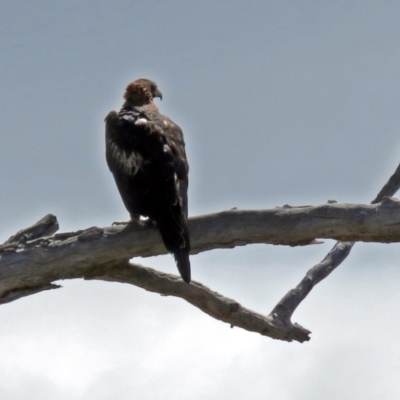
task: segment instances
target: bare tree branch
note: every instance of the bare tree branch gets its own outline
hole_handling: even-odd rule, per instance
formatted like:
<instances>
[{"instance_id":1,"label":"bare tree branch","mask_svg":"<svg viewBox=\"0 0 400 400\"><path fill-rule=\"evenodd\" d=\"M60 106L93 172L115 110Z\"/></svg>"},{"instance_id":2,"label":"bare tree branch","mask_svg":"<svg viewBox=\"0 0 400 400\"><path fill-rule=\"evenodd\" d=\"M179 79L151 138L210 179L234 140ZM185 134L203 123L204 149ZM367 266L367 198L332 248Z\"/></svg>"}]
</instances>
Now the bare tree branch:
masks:
<instances>
[{"instance_id":1,"label":"bare tree branch","mask_svg":"<svg viewBox=\"0 0 400 400\"><path fill-rule=\"evenodd\" d=\"M130 224L124 227L91 228L84 230L41 237L41 235L52 234L58 229L57 219L50 214L34 225L19 232L0 247L0 305L41 291L58 288L53 282L63 279L86 278L130 283L154 292L181 297L208 314L224 322L277 339L302 341L309 340L309 331L296 324L290 324L290 317L294 309L316 283L328 275L332 269L342 261L345 247L353 243L337 245L342 253L331 252L320 266L308 274L303 282L285 302L281 302L270 316L266 317L245 308L235 301L224 297L195 282L190 285L184 284L179 278L136 265L128 264L130 258L136 256L149 256L167 253L156 230L146 224ZM193 254L216 248L229 248L254 243L284 244L293 246L315 243L317 238L349 238L353 240L391 242L400 241L400 201L387 198L382 203L373 205L330 204L319 206L291 207L287 206L271 210L253 211L243 211L233 210L191 219L189 223Z\"/></svg>"},{"instance_id":2,"label":"bare tree branch","mask_svg":"<svg viewBox=\"0 0 400 400\"><path fill-rule=\"evenodd\" d=\"M396 170L386 183L378 194L376 198L371 202L371 204L375 204L381 202L384 198L385 197L392 197L400 188L400 163Z\"/></svg>"},{"instance_id":3,"label":"bare tree branch","mask_svg":"<svg viewBox=\"0 0 400 400\"><path fill-rule=\"evenodd\" d=\"M54 234L59 228L58 222L56 217L52 214L48 214L33 225L27 228L21 230L11 237L0 247L0 251L6 248L10 248L17 247L16 245L21 243L25 243L29 240L32 240L46 236L50 236Z\"/></svg>"},{"instance_id":4,"label":"bare tree branch","mask_svg":"<svg viewBox=\"0 0 400 400\"><path fill-rule=\"evenodd\" d=\"M311 291L314 286L324 279L338 266L342 263L349 254L355 242L337 242L324 259L319 263L310 269L300 283L293 289L288 292L273 309L269 316L273 320L275 325L280 327L286 331L290 331L292 326L291 318L295 310Z\"/></svg>"},{"instance_id":5,"label":"bare tree branch","mask_svg":"<svg viewBox=\"0 0 400 400\"><path fill-rule=\"evenodd\" d=\"M225 297L215 292L198 282L192 281L190 285L186 284L178 276L164 273L139 265L125 262L126 263L111 264L92 271L92 273L85 274L84 279L93 279L116 282L127 283L140 287L148 291L155 292L167 296L171 296L180 297L212 317L221 321L228 323L233 327L238 327L273 338L290 342L295 341L303 342L309 340L309 331L297 324L288 332L275 325L270 318L243 307L237 301Z\"/></svg>"},{"instance_id":6,"label":"bare tree branch","mask_svg":"<svg viewBox=\"0 0 400 400\"><path fill-rule=\"evenodd\" d=\"M285 330L290 331L292 325L291 318L295 310L310 292L314 286L324 279L337 267L345 260L350 253L356 239L347 238L346 240L354 240L346 242L337 242L324 259L319 263L310 269L300 283L293 289L288 292L279 302L270 313L269 316L277 326L281 326ZM393 196L400 188L400 163L395 172L381 190L372 202L374 204L381 202L381 207L386 207L389 209L392 207L397 207L398 201L391 199L386 196ZM397 224L397 222L389 217L388 225Z\"/></svg>"}]
</instances>

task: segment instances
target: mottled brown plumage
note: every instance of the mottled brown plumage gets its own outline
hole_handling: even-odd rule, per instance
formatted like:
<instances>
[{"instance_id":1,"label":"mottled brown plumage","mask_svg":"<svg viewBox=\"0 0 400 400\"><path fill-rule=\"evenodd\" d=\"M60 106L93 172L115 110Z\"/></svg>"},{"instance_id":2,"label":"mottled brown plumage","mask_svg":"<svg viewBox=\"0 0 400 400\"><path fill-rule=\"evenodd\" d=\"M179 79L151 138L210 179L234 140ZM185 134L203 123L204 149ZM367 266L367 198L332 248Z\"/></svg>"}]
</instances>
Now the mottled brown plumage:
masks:
<instances>
[{"instance_id":1,"label":"mottled brown plumage","mask_svg":"<svg viewBox=\"0 0 400 400\"><path fill-rule=\"evenodd\" d=\"M185 145L181 129L167 117L160 114L152 99L163 96L155 83L146 79L138 79L127 86L124 96L125 100L120 112L112 111L106 116L106 157L108 165L112 173L125 206L129 212L132 220L136 220L141 216L147 217L156 223L167 250L173 254L179 271L183 279L189 284L191 278L189 254L190 248L190 242L187 226L188 204L187 200L188 178L188 165L185 150Z\"/></svg>"}]
</instances>

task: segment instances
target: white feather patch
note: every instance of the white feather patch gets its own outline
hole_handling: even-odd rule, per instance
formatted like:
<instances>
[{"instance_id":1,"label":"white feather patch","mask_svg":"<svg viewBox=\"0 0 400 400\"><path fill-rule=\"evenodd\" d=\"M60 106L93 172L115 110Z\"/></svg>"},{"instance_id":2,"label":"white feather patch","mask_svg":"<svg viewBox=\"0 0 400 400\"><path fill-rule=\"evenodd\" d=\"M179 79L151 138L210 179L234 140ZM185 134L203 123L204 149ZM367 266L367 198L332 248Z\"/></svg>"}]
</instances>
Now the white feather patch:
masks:
<instances>
[{"instance_id":1,"label":"white feather patch","mask_svg":"<svg viewBox=\"0 0 400 400\"><path fill-rule=\"evenodd\" d=\"M148 120L145 118L138 118L137 120L136 118L135 125L144 125L148 123Z\"/></svg>"},{"instance_id":2,"label":"white feather patch","mask_svg":"<svg viewBox=\"0 0 400 400\"><path fill-rule=\"evenodd\" d=\"M124 171L127 175L135 175L143 164L143 160L142 156L138 153L132 152L127 152L118 147L115 143L111 142L110 147L112 156L117 163L120 169Z\"/></svg>"}]
</instances>

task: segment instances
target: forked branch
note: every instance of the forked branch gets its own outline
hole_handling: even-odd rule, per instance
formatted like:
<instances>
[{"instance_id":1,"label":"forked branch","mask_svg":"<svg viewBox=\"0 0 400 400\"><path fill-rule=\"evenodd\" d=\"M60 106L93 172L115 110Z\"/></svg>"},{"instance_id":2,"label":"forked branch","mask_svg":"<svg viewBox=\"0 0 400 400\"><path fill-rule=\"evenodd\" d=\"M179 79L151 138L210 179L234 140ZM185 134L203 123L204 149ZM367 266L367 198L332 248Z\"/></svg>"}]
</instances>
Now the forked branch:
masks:
<instances>
[{"instance_id":1,"label":"forked branch","mask_svg":"<svg viewBox=\"0 0 400 400\"><path fill-rule=\"evenodd\" d=\"M234 300L226 298L196 282L187 285L176 276L163 273L127 262L131 258L137 256L147 257L166 253L157 230L145 224L134 224L121 227L91 228L81 231L52 235L58 228L57 219L51 215L44 217L34 225L19 232L0 246L0 305L41 291L58 288L53 282L63 279L86 278L129 283L160 294L181 297L211 316L224 322L280 340L301 342L309 340L309 331L290 321L292 313L316 283L325 278L346 257L354 241L400 242L400 201L382 197L386 194L394 194L397 189L397 182L379 196L381 203L372 205L330 204L315 206L275 208L271 210L247 211L232 210L190 219L189 224L193 254L217 248L229 248L256 243L264 243L294 246L318 243L317 239L326 238L342 240L350 243L338 243L323 261L311 270L297 288L289 292L268 317L247 309ZM392 181L399 181L400 165Z\"/></svg>"},{"instance_id":2,"label":"forked branch","mask_svg":"<svg viewBox=\"0 0 400 400\"><path fill-rule=\"evenodd\" d=\"M338 241L323 260L310 269L300 283L293 289L288 292L273 309L269 316L274 322L277 325L290 332L292 325L291 318L295 310L310 292L314 286L324 279L345 260L350 253L355 241ZM400 163L395 172L381 190L371 204L376 204L381 202L381 207L396 207L399 202L389 198L386 196L393 196L400 188ZM396 220L389 215L388 226L397 224Z\"/></svg>"}]
</instances>

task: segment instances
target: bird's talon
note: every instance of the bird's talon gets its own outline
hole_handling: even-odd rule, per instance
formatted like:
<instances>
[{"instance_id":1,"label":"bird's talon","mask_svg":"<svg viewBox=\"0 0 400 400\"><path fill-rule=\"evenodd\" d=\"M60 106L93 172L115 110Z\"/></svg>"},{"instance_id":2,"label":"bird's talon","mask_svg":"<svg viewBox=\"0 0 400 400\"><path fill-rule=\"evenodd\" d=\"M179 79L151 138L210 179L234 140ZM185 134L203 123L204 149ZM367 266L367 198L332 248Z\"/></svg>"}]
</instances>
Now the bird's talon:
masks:
<instances>
[{"instance_id":1,"label":"bird's talon","mask_svg":"<svg viewBox=\"0 0 400 400\"><path fill-rule=\"evenodd\" d=\"M131 223L131 221L116 221L112 223L112 226L116 226L127 225Z\"/></svg>"}]
</instances>

